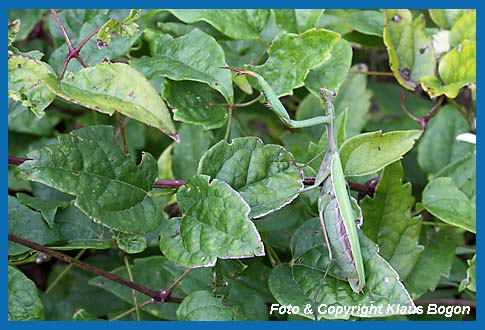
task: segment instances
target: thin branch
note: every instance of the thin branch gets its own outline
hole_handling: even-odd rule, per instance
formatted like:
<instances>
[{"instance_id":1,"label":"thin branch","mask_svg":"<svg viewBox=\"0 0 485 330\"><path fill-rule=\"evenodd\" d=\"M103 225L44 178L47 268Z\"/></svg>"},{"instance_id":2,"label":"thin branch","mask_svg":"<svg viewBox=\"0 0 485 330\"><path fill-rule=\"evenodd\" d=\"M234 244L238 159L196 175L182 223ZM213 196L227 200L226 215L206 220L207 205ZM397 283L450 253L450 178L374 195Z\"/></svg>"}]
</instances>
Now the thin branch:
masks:
<instances>
[{"instance_id":1,"label":"thin branch","mask_svg":"<svg viewBox=\"0 0 485 330\"><path fill-rule=\"evenodd\" d=\"M228 112L228 119L225 133L224 137L224 141L227 142L230 134L230 130L232 122L233 108L231 107L229 107L227 108Z\"/></svg>"},{"instance_id":2,"label":"thin branch","mask_svg":"<svg viewBox=\"0 0 485 330\"><path fill-rule=\"evenodd\" d=\"M358 192L365 195L373 196L375 190L376 182L370 182L366 184L361 184L350 181L348 181L349 186L351 190ZM156 180L154 183L154 188L178 188L186 183L187 180L179 179L177 180ZM8 156L8 165L19 165L26 161L32 159L12 156ZM303 179L303 185L313 185L315 181L315 177L307 177Z\"/></svg>"},{"instance_id":3,"label":"thin branch","mask_svg":"<svg viewBox=\"0 0 485 330\"><path fill-rule=\"evenodd\" d=\"M68 47L68 53L65 58L59 73L59 79L62 79L64 75L67 68L68 64L73 57L85 68L89 67L88 63L81 57L80 52L84 46L99 30L99 28L96 28L92 31L79 43L77 47L73 47L69 37L65 28L57 13L54 9L51 9L51 12L55 18L61 30L65 40Z\"/></svg>"},{"instance_id":4,"label":"thin branch","mask_svg":"<svg viewBox=\"0 0 485 330\"><path fill-rule=\"evenodd\" d=\"M8 158L8 164L11 165L20 165L24 162L32 159L27 158L12 156L9 155Z\"/></svg>"},{"instance_id":5,"label":"thin branch","mask_svg":"<svg viewBox=\"0 0 485 330\"><path fill-rule=\"evenodd\" d=\"M134 307L116 316L108 320L110 321L114 321L122 318L128 315L134 311L138 308L140 309L148 305L153 303L153 301L151 299L146 301L141 304Z\"/></svg>"},{"instance_id":6,"label":"thin branch","mask_svg":"<svg viewBox=\"0 0 485 330\"><path fill-rule=\"evenodd\" d=\"M257 102L261 98L262 94L261 92L257 97L252 100L249 101L244 103L236 103L232 105L232 108L237 108L246 107L251 105Z\"/></svg>"},{"instance_id":7,"label":"thin branch","mask_svg":"<svg viewBox=\"0 0 485 330\"><path fill-rule=\"evenodd\" d=\"M349 188L354 191L355 191L364 195L373 196L375 191L375 187L376 187L378 181L372 180L365 184L360 184L355 182L349 181L348 180ZM303 184L306 185L312 185L316 182L314 177L307 177L303 179Z\"/></svg>"},{"instance_id":8,"label":"thin branch","mask_svg":"<svg viewBox=\"0 0 485 330\"><path fill-rule=\"evenodd\" d=\"M136 320L137 319L139 322L140 318L140 312L138 306L137 298L136 296L136 292L133 288L132 290L132 293L133 303L135 307ZM133 281L133 277L127 254L123 258L128 275L130 281Z\"/></svg>"},{"instance_id":9,"label":"thin branch","mask_svg":"<svg viewBox=\"0 0 485 330\"><path fill-rule=\"evenodd\" d=\"M156 180L154 184L154 187L157 188L177 188L185 184L186 181L184 180Z\"/></svg>"},{"instance_id":10,"label":"thin branch","mask_svg":"<svg viewBox=\"0 0 485 330\"><path fill-rule=\"evenodd\" d=\"M181 302L184 298L166 296L163 290L158 291L147 288L137 283L127 280L124 278L117 275L98 268L69 256L36 243L22 238L12 234L8 234L8 240L17 243L35 250L44 253L61 260L74 265L94 274L101 276L144 294L153 299L153 301L157 303L174 302Z\"/></svg>"},{"instance_id":11,"label":"thin branch","mask_svg":"<svg viewBox=\"0 0 485 330\"><path fill-rule=\"evenodd\" d=\"M121 133L123 141L124 149L124 153L127 154L128 154L128 148L129 150L127 137L126 135L124 123L122 119L121 114L117 111L115 111L115 115L117 119L119 125L119 129Z\"/></svg>"},{"instance_id":12,"label":"thin branch","mask_svg":"<svg viewBox=\"0 0 485 330\"><path fill-rule=\"evenodd\" d=\"M427 114L422 117L417 117L412 114L405 106L406 92L404 89L402 89L400 102L402 110L412 119L416 122L421 125L421 128L423 132L426 130L429 120L436 115L441 107L442 104L445 97L445 95L441 95L438 99L434 106L432 108Z\"/></svg>"},{"instance_id":13,"label":"thin branch","mask_svg":"<svg viewBox=\"0 0 485 330\"><path fill-rule=\"evenodd\" d=\"M460 306L469 306L475 308L476 308L476 301L472 300L464 300L449 298L422 298L415 300L415 303L421 305L432 304L436 304Z\"/></svg>"},{"instance_id":14,"label":"thin branch","mask_svg":"<svg viewBox=\"0 0 485 330\"><path fill-rule=\"evenodd\" d=\"M73 49L73 47L69 37L65 28L56 11L57 10L51 9L51 12L55 19L63 35L69 50L70 53Z\"/></svg>"},{"instance_id":15,"label":"thin branch","mask_svg":"<svg viewBox=\"0 0 485 330\"><path fill-rule=\"evenodd\" d=\"M46 294L48 294L56 285L69 271L73 266L73 264L68 264L62 271L47 288L45 291ZM82 249L75 257L75 259L80 259L82 255L86 252L86 249Z\"/></svg>"},{"instance_id":16,"label":"thin branch","mask_svg":"<svg viewBox=\"0 0 485 330\"><path fill-rule=\"evenodd\" d=\"M170 296L173 291L187 275L191 272L193 268L188 267L184 272L184 273L179 276L165 291L164 289L164 294L168 297Z\"/></svg>"}]
</instances>

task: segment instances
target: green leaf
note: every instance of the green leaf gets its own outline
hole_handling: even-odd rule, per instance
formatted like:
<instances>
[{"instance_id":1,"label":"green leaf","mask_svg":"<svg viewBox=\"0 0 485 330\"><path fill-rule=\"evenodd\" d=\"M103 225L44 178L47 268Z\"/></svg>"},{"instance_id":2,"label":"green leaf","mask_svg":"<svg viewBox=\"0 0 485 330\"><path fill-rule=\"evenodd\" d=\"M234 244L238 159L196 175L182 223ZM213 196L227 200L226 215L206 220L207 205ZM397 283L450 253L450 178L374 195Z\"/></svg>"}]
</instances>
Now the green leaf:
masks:
<instances>
[{"instance_id":1,"label":"green leaf","mask_svg":"<svg viewBox=\"0 0 485 330\"><path fill-rule=\"evenodd\" d=\"M448 177L452 178L454 182L458 189L464 193L470 200L475 200L476 196L476 156L474 152L472 152L446 166L436 174L436 177Z\"/></svg>"},{"instance_id":2,"label":"green leaf","mask_svg":"<svg viewBox=\"0 0 485 330\"><path fill-rule=\"evenodd\" d=\"M213 37L197 29L192 30L190 33L175 39L169 35L165 34L160 35L158 31L148 29L145 32L145 38L149 42L152 55L152 57L142 57L130 63L150 80L156 77L166 77L172 80L189 80L204 83L221 93L229 104L233 104L234 100L233 89L230 71L221 67L227 66L222 48Z\"/></svg>"},{"instance_id":3,"label":"green leaf","mask_svg":"<svg viewBox=\"0 0 485 330\"><path fill-rule=\"evenodd\" d=\"M229 301L222 297L214 297L210 291L196 291L184 299L177 310L177 317L179 321L216 321L243 320L247 318L240 310L238 305Z\"/></svg>"},{"instance_id":4,"label":"green leaf","mask_svg":"<svg viewBox=\"0 0 485 330\"><path fill-rule=\"evenodd\" d=\"M467 289L471 291L476 292L476 254L475 254L472 259L467 261L469 267L467 271L467 277L461 282L459 290L462 291L465 289Z\"/></svg>"},{"instance_id":5,"label":"green leaf","mask_svg":"<svg viewBox=\"0 0 485 330\"><path fill-rule=\"evenodd\" d=\"M69 102L81 105L94 110L111 115L117 111L129 117L146 124L157 128L175 140L179 138L165 104L151 84L142 74L125 63L102 63L95 66L83 69L74 74L68 74L62 82L51 76L46 82L49 88L62 98Z\"/></svg>"},{"instance_id":6,"label":"green leaf","mask_svg":"<svg viewBox=\"0 0 485 330\"><path fill-rule=\"evenodd\" d=\"M209 86L197 82L187 81L165 81L163 92L163 97L173 109L174 119L175 120L190 124L203 126L204 130L208 130L222 127L226 123L228 115L228 110L211 94L211 90Z\"/></svg>"},{"instance_id":7,"label":"green leaf","mask_svg":"<svg viewBox=\"0 0 485 330\"><path fill-rule=\"evenodd\" d=\"M248 65L244 67L258 73L271 85L277 96L291 95L293 89L303 86L306 78L310 70L318 67L331 57L330 52L340 39L339 35L334 32L322 29L311 29L301 34L281 33L274 39L268 51L269 56L267 60L264 64L257 66Z\"/></svg>"},{"instance_id":8,"label":"green leaf","mask_svg":"<svg viewBox=\"0 0 485 330\"><path fill-rule=\"evenodd\" d=\"M164 149L157 161L158 171L158 177L161 179L170 180L174 180L175 178L173 174L172 167L172 150L175 144L175 142L174 142Z\"/></svg>"},{"instance_id":9,"label":"green leaf","mask_svg":"<svg viewBox=\"0 0 485 330\"><path fill-rule=\"evenodd\" d=\"M201 250L189 250L187 246L184 243L184 239L181 234L182 217L174 217L162 222L162 227L160 233L159 248L167 259L174 262L179 265L194 267L205 267L214 266L217 260L217 256L208 254Z\"/></svg>"},{"instance_id":10,"label":"green leaf","mask_svg":"<svg viewBox=\"0 0 485 330\"><path fill-rule=\"evenodd\" d=\"M44 320L44 308L39 297L38 291L33 281L28 278L19 270L8 265L8 321L35 321Z\"/></svg>"},{"instance_id":11,"label":"green leaf","mask_svg":"<svg viewBox=\"0 0 485 330\"><path fill-rule=\"evenodd\" d=\"M458 18L462 16L465 11L464 9L430 9L429 14L434 23L441 28L449 30L453 25Z\"/></svg>"},{"instance_id":12,"label":"green leaf","mask_svg":"<svg viewBox=\"0 0 485 330\"><path fill-rule=\"evenodd\" d=\"M323 87L338 93L341 86L347 77L352 61L352 48L348 42L341 38L332 49L331 52L331 57L322 64L322 65L311 70L305 80L305 87L318 98L320 98L320 88Z\"/></svg>"},{"instance_id":13,"label":"green leaf","mask_svg":"<svg viewBox=\"0 0 485 330\"><path fill-rule=\"evenodd\" d=\"M373 94L367 87L367 76L366 74L368 70L366 64L358 64L351 67L347 78L341 86L337 95L335 102L335 106L337 114L340 114L348 108L348 117L352 119L346 122L346 134L350 137L357 135L362 131L370 116L369 111Z\"/></svg>"},{"instance_id":14,"label":"green leaf","mask_svg":"<svg viewBox=\"0 0 485 330\"><path fill-rule=\"evenodd\" d=\"M42 218L41 214L19 203L16 198L8 195L8 233L37 243L42 245L46 245L60 240L60 237L52 230L48 226ZM9 241L8 246L8 255L19 255L31 250L29 248Z\"/></svg>"},{"instance_id":15,"label":"green leaf","mask_svg":"<svg viewBox=\"0 0 485 330\"><path fill-rule=\"evenodd\" d=\"M293 155L278 145L266 145L257 137L234 138L230 144L224 141L220 141L204 154L199 163L198 173L208 175L212 178L216 178L225 182L238 191L251 208L250 217L255 218L261 217L278 209L294 200L303 187L301 174L295 163Z\"/></svg>"},{"instance_id":16,"label":"green leaf","mask_svg":"<svg viewBox=\"0 0 485 330\"><path fill-rule=\"evenodd\" d=\"M209 183L209 177L204 175L198 175L190 178L179 190L177 194L178 205L183 214L182 219L169 220L169 224L164 228L167 232L161 234L160 247L165 256L173 262L187 266L206 267L215 265L215 256L222 259L233 258L241 258L264 255L264 249L258 232L254 224L249 220L248 215L250 210L248 205L237 192L232 189L227 183L216 179Z\"/></svg>"},{"instance_id":17,"label":"green leaf","mask_svg":"<svg viewBox=\"0 0 485 330\"><path fill-rule=\"evenodd\" d=\"M185 23L192 23L202 21L207 22L219 31L232 39L261 39L259 34L265 27L270 15L270 11L266 9L241 9L219 10L203 10L179 9L177 10L170 10L170 12Z\"/></svg>"},{"instance_id":18,"label":"green leaf","mask_svg":"<svg viewBox=\"0 0 485 330\"><path fill-rule=\"evenodd\" d=\"M56 79L52 69L45 63L33 58L20 55L11 54L8 58L8 97L15 101L21 102L22 105L27 107L39 117L44 115L44 109L51 104L55 98L55 94L46 86L44 79L50 77Z\"/></svg>"},{"instance_id":19,"label":"green leaf","mask_svg":"<svg viewBox=\"0 0 485 330\"><path fill-rule=\"evenodd\" d=\"M419 143L417 148L418 154L418 161L419 165L429 176L433 176L449 164L457 160L474 151L475 147L474 145L456 140L456 136L462 133L468 132L469 128L467 122L453 106L449 105L445 105L440 110L436 116L430 121L425 133Z\"/></svg>"},{"instance_id":20,"label":"green leaf","mask_svg":"<svg viewBox=\"0 0 485 330\"><path fill-rule=\"evenodd\" d=\"M146 237L138 234L129 234L112 230L111 235L115 241L118 248L125 252L129 254L134 254L143 252L147 247L147 242Z\"/></svg>"},{"instance_id":21,"label":"green leaf","mask_svg":"<svg viewBox=\"0 0 485 330\"><path fill-rule=\"evenodd\" d=\"M58 137L59 144L43 148L29 153L28 157L32 159L23 163L18 169L20 178L42 183L59 190L76 196L76 205L94 221L110 228L129 233L145 233L155 228L161 223L162 213L159 209L157 203L148 196L158 172L155 159L148 153L143 154L141 163L137 166L121 149L114 139L114 129L109 126L90 126Z\"/></svg>"},{"instance_id":22,"label":"green leaf","mask_svg":"<svg viewBox=\"0 0 485 330\"><path fill-rule=\"evenodd\" d=\"M134 281L148 288L164 289L169 287L187 268L177 266L169 262L163 256L153 256L145 258L138 258L134 260L134 264L130 265L132 274ZM209 270L203 269L194 269L174 290L172 295L177 296L189 294L193 291L206 289L210 282L210 275ZM127 303L133 306L133 296L132 289L99 276L90 280L89 284L102 289L109 291ZM176 320L176 311L180 304L170 302L160 304L150 304L140 309L162 319ZM111 271L113 273L122 277L129 278L127 269L124 265ZM145 301L150 298L141 293L135 292L138 303ZM201 277L206 278L205 283L197 279Z\"/></svg>"},{"instance_id":23,"label":"green leaf","mask_svg":"<svg viewBox=\"0 0 485 330\"><path fill-rule=\"evenodd\" d=\"M418 244L422 225L420 217L412 217L411 213L415 200L412 194L412 188L410 183L403 184L403 168L399 161L398 161L386 167L378 184L373 198L367 197L362 201L362 209L364 221L362 229L371 240L378 244L380 255L387 260L398 273L401 279L405 280L411 271L414 265L423 251L424 247Z\"/></svg>"},{"instance_id":24,"label":"green leaf","mask_svg":"<svg viewBox=\"0 0 485 330\"><path fill-rule=\"evenodd\" d=\"M327 249L325 245L318 217L308 221L295 233L295 237L292 241L292 249L295 257L290 264L280 264L270 273L269 286L273 295L280 304L287 305L299 306L301 315L307 318L314 318L313 312L305 315L304 311L307 304L313 308L325 303L326 307L335 306L356 306L341 314L318 313L318 319L347 319L351 316L372 317L382 317L403 314L411 314L415 307L409 295L399 280L399 276L382 257L377 254L377 246L359 231L359 237L366 274L366 285L363 293L358 294L353 292L347 281L340 280L329 274L323 280L328 262ZM384 306L373 310L364 311L356 307L364 305ZM392 310L387 309L389 304L395 306ZM399 303L401 309L395 307Z\"/></svg>"},{"instance_id":25,"label":"green leaf","mask_svg":"<svg viewBox=\"0 0 485 330\"><path fill-rule=\"evenodd\" d=\"M426 237L425 249L404 283L414 299L419 297L429 290L434 291L441 277L448 277L451 270L453 260L455 256L455 245L452 238L458 234L455 229L446 228L438 231L434 231Z\"/></svg>"},{"instance_id":26,"label":"green leaf","mask_svg":"<svg viewBox=\"0 0 485 330\"><path fill-rule=\"evenodd\" d=\"M108 249L113 247L113 241L110 234L109 229L100 224L93 221L77 207L72 202L69 207L61 210L56 214L54 228L58 234L62 237L62 243L54 247L58 250L91 249Z\"/></svg>"},{"instance_id":27,"label":"green leaf","mask_svg":"<svg viewBox=\"0 0 485 330\"><path fill-rule=\"evenodd\" d=\"M126 38L132 38L139 30L139 26L135 21L139 18L141 14L141 10L132 9L127 17L121 21L117 19L111 19L107 21L104 25L100 27L97 36L97 44L99 49L107 47L113 37L117 37L120 36Z\"/></svg>"},{"instance_id":28,"label":"green leaf","mask_svg":"<svg viewBox=\"0 0 485 330\"><path fill-rule=\"evenodd\" d=\"M310 29L315 27L322 14L324 10L320 9L274 9L273 11L275 18L277 26L282 30L292 33L302 33Z\"/></svg>"},{"instance_id":29,"label":"green leaf","mask_svg":"<svg viewBox=\"0 0 485 330\"><path fill-rule=\"evenodd\" d=\"M384 16L382 12L377 10L351 10L347 16L346 20L350 26L359 32L367 35L371 35L379 37L382 37L384 28Z\"/></svg>"},{"instance_id":30,"label":"green leaf","mask_svg":"<svg viewBox=\"0 0 485 330\"><path fill-rule=\"evenodd\" d=\"M465 40L476 41L476 10L471 10L464 13L453 25L450 32L449 39L451 47L455 47Z\"/></svg>"},{"instance_id":31,"label":"green leaf","mask_svg":"<svg viewBox=\"0 0 485 330\"><path fill-rule=\"evenodd\" d=\"M361 134L346 140L340 148L340 155L344 172L346 176L361 176L374 173L388 165L399 159L412 148L415 142L421 135L421 130L408 130L406 131L396 131L385 133L379 131L375 132Z\"/></svg>"},{"instance_id":32,"label":"green leaf","mask_svg":"<svg viewBox=\"0 0 485 330\"><path fill-rule=\"evenodd\" d=\"M8 47L10 47L15 40L18 32L19 32L21 24L21 20L17 19L12 22L8 24Z\"/></svg>"},{"instance_id":33,"label":"green leaf","mask_svg":"<svg viewBox=\"0 0 485 330\"><path fill-rule=\"evenodd\" d=\"M40 211L43 218L51 229L54 224L54 219L58 209L61 208L65 208L69 206L69 202L65 201L52 201L44 200L40 198L32 197L26 194L22 193L17 193L17 201L21 204L29 207L37 211Z\"/></svg>"},{"instance_id":34,"label":"green leaf","mask_svg":"<svg viewBox=\"0 0 485 330\"><path fill-rule=\"evenodd\" d=\"M445 94L448 98L455 98L462 87L476 82L476 41L465 40L443 56L438 64L439 79L433 75L423 77L420 81L423 88L431 97L433 97Z\"/></svg>"},{"instance_id":35,"label":"green leaf","mask_svg":"<svg viewBox=\"0 0 485 330\"><path fill-rule=\"evenodd\" d=\"M428 183L423 192L423 198L422 202L425 208L433 215L445 222L450 224L467 230L476 233L476 204L469 200L467 196L459 190L452 179L447 177L440 177L434 179Z\"/></svg>"},{"instance_id":36,"label":"green leaf","mask_svg":"<svg viewBox=\"0 0 485 330\"><path fill-rule=\"evenodd\" d=\"M199 160L206 151L210 148L214 141L214 137L212 131L204 131L203 127L185 124L179 128L180 142L173 147L172 164L172 170L175 178L188 178L195 174L196 174Z\"/></svg>"},{"instance_id":37,"label":"green leaf","mask_svg":"<svg viewBox=\"0 0 485 330\"><path fill-rule=\"evenodd\" d=\"M38 117L26 107L19 102L16 102L9 98L8 103L8 130L14 132L23 133L40 136L53 136L54 127L60 122L60 117L51 112L42 117Z\"/></svg>"},{"instance_id":38,"label":"green leaf","mask_svg":"<svg viewBox=\"0 0 485 330\"><path fill-rule=\"evenodd\" d=\"M385 13L384 41L389 55L389 61L391 69L395 77L400 84L407 89L414 90L422 77L427 76L433 76L435 70L436 62L432 40L425 34L425 20L422 14L413 21L410 10L386 10Z\"/></svg>"}]
</instances>

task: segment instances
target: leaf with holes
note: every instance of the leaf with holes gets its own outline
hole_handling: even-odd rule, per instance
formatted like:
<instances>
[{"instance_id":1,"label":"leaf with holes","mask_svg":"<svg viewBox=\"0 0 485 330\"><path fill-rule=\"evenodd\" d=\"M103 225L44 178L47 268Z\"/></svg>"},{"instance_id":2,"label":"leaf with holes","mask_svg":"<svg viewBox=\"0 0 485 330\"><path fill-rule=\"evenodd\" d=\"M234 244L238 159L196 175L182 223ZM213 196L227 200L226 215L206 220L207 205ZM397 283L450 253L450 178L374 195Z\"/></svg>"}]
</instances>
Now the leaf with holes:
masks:
<instances>
[{"instance_id":1,"label":"leaf with holes","mask_svg":"<svg viewBox=\"0 0 485 330\"><path fill-rule=\"evenodd\" d=\"M162 219L162 213L156 201L148 196L158 172L155 158L146 152L137 166L121 149L114 139L114 131L112 127L106 126L91 126L58 137L59 144L46 147L29 153L28 157L32 159L23 163L18 169L18 176L24 179L42 183L59 190L76 196L76 205L94 221L102 224L110 228L129 233L145 233L157 227Z\"/></svg>"},{"instance_id":2,"label":"leaf with holes","mask_svg":"<svg viewBox=\"0 0 485 330\"><path fill-rule=\"evenodd\" d=\"M22 105L27 107L39 117L44 115L44 109L52 103L55 98L55 94L46 86L45 78L57 79L52 69L48 64L34 58L21 55L8 55L8 97L15 101L21 102Z\"/></svg>"},{"instance_id":3,"label":"leaf with holes","mask_svg":"<svg viewBox=\"0 0 485 330\"><path fill-rule=\"evenodd\" d=\"M104 25L100 27L97 36L97 44L99 48L103 48L107 47L113 37L121 36L127 38L132 38L139 30L139 26L135 21L139 18L141 14L141 10L131 10L128 16L121 21L113 18L107 21Z\"/></svg>"},{"instance_id":4,"label":"leaf with holes","mask_svg":"<svg viewBox=\"0 0 485 330\"><path fill-rule=\"evenodd\" d=\"M283 207L297 197L298 193L303 187L301 173L296 166L293 155L279 145L265 145L258 137L244 137L235 139L229 144L223 141L219 142L204 154L199 163L198 173L208 175L228 183L231 187L238 191L251 208L250 217L255 218L261 217Z\"/></svg>"},{"instance_id":5,"label":"leaf with holes","mask_svg":"<svg viewBox=\"0 0 485 330\"><path fill-rule=\"evenodd\" d=\"M439 63L438 68L440 79L433 75L429 76L424 76L420 81L423 88L432 98L443 94L450 98L454 98L457 97L459 90L463 87L476 82L476 41L465 40L442 57Z\"/></svg>"},{"instance_id":6,"label":"leaf with holes","mask_svg":"<svg viewBox=\"0 0 485 330\"><path fill-rule=\"evenodd\" d=\"M385 24L383 37L389 56L389 61L391 69L395 77L400 84L407 89L414 90L422 77L433 75L435 70L436 62L432 40L425 34L425 19L422 14L413 20L410 10L386 10L385 15Z\"/></svg>"}]
</instances>

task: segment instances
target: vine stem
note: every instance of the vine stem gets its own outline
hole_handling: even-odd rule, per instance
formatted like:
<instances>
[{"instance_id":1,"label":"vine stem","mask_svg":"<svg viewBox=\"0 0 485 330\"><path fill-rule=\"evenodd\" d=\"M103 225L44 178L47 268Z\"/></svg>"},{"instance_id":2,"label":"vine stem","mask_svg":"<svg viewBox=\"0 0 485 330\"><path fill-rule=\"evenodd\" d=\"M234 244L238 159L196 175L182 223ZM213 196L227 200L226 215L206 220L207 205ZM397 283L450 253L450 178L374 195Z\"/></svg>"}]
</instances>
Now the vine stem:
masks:
<instances>
[{"instance_id":1,"label":"vine stem","mask_svg":"<svg viewBox=\"0 0 485 330\"><path fill-rule=\"evenodd\" d=\"M51 9L51 12L55 19L63 35L65 40L68 47L68 53L65 58L59 73L59 79L61 80L63 77L67 68L68 64L73 57L85 68L89 66L85 60L81 57L80 52L84 46L94 35L98 33L99 29L100 28L96 28L92 31L79 43L77 47L73 47L72 43L68 35L64 25L61 20L55 9Z\"/></svg>"},{"instance_id":2,"label":"vine stem","mask_svg":"<svg viewBox=\"0 0 485 330\"><path fill-rule=\"evenodd\" d=\"M44 253L90 272L116 282L122 285L137 291L150 297L156 303L174 302L179 303L184 299L180 297L172 297L166 294L166 290L153 290L145 287L135 282L131 281L112 273L106 271L81 261L62 253L25 239L12 234L8 234L8 240L17 243L35 250Z\"/></svg>"},{"instance_id":3,"label":"vine stem","mask_svg":"<svg viewBox=\"0 0 485 330\"><path fill-rule=\"evenodd\" d=\"M119 125L119 130L121 133L122 138L123 142L124 149L123 149L125 154L128 154L129 149L128 144L128 142L125 130L125 124L123 120L122 119L121 114L117 111L115 111L115 115ZM115 134L115 139L116 137L116 132Z\"/></svg>"},{"instance_id":4,"label":"vine stem","mask_svg":"<svg viewBox=\"0 0 485 330\"><path fill-rule=\"evenodd\" d=\"M114 321L122 318L123 317L128 315L137 309L137 308L140 309L148 305L153 303L153 301L151 299L146 301L141 304L134 307L116 316L108 320L110 321Z\"/></svg>"},{"instance_id":5,"label":"vine stem","mask_svg":"<svg viewBox=\"0 0 485 330\"><path fill-rule=\"evenodd\" d=\"M140 313L138 304L136 296L136 292L133 288L132 290L132 294L133 302L135 308L136 320L140 321ZM123 258L128 275L130 281L134 281L129 262L128 256L126 254Z\"/></svg>"},{"instance_id":6,"label":"vine stem","mask_svg":"<svg viewBox=\"0 0 485 330\"><path fill-rule=\"evenodd\" d=\"M348 181L349 186L351 190L358 192L365 195L373 196L375 189L375 184L361 184L350 181ZM178 188L186 183L186 180L181 179L171 180L163 180L159 179L154 182L154 188ZM32 159L13 156L8 155L8 165L20 165L24 162ZM315 177L307 177L303 179L303 185L314 185Z\"/></svg>"},{"instance_id":7,"label":"vine stem","mask_svg":"<svg viewBox=\"0 0 485 330\"><path fill-rule=\"evenodd\" d=\"M73 266L73 264L68 264L62 271L54 280L45 291L46 294L48 294L57 284L69 271ZM75 259L79 259L86 251L86 249L82 249L75 257Z\"/></svg>"},{"instance_id":8,"label":"vine stem","mask_svg":"<svg viewBox=\"0 0 485 330\"><path fill-rule=\"evenodd\" d=\"M412 114L407 108L405 105L406 93L407 92L403 89L402 88L401 94L401 98L400 102L402 110L413 120L419 124L421 125L421 129L423 133L424 133L427 127L429 120L437 114L439 110L440 109L445 97L445 95L441 95L438 99L436 103L428 113L422 117L417 117Z\"/></svg>"}]
</instances>

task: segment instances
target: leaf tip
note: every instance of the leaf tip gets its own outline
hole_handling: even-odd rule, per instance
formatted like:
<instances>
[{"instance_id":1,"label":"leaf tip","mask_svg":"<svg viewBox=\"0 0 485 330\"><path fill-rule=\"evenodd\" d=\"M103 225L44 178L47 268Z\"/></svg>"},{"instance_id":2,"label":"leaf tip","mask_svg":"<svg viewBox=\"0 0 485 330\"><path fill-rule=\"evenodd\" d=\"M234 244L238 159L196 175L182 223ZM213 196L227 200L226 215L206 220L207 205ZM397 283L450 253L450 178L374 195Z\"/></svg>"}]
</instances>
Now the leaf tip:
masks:
<instances>
[{"instance_id":1,"label":"leaf tip","mask_svg":"<svg viewBox=\"0 0 485 330\"><path fill-rule=\"evenodd\" d=\"M173 133L175 134L169 134L167 135L177 143L181 142L180 141L180 138L178 133Z\"/></svg>"}]
</instances>

